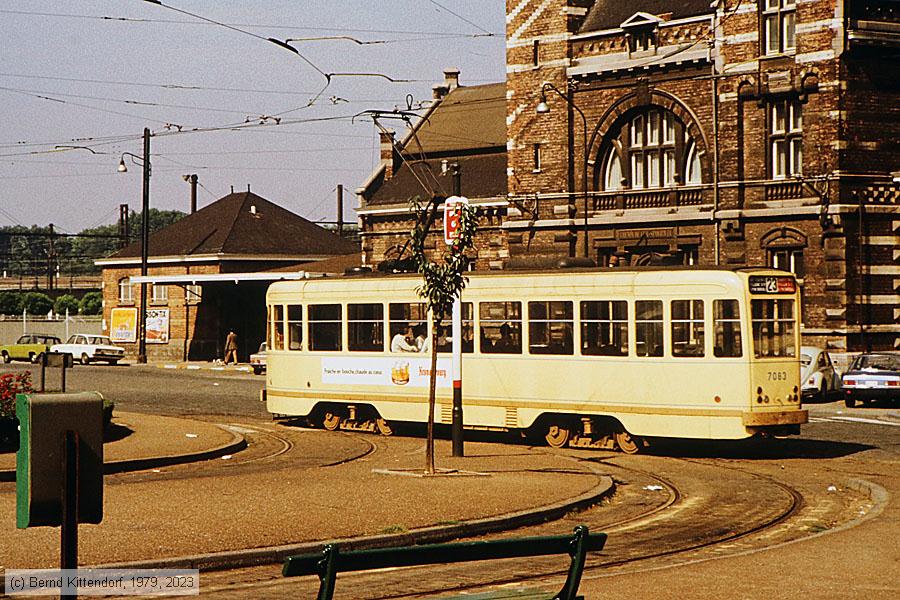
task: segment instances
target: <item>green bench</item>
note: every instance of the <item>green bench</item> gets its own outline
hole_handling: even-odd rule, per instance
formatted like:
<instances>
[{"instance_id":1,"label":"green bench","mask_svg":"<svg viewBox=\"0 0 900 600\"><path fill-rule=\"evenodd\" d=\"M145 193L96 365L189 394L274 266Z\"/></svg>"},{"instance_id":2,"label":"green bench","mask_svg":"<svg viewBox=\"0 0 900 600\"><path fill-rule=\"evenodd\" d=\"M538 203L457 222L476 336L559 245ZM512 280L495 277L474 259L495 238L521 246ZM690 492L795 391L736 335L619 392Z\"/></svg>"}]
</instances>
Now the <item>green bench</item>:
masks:
<instances>
[{"instance_id":1,"label":"green bench","mask_svg":"<svg viewBox=\"0 0 900 600\"><path fill-rule=\"evenodd\" d=\"M341 551L338 545L326 545L322 552L287 557L282 572L285 577L312 575L318 575L320 582L317 600L331 600L334 593L337 573L409 566L568 554L571 560L567 578L562 590L554 595L508 596L531 600L583 600L582 596L577 596L587 552L603 550L607 537L605 533L590 534L586 526L578 525L571 536L539 536L504 540L448 543L365 550Z\"/></svg>"}]
</instances>

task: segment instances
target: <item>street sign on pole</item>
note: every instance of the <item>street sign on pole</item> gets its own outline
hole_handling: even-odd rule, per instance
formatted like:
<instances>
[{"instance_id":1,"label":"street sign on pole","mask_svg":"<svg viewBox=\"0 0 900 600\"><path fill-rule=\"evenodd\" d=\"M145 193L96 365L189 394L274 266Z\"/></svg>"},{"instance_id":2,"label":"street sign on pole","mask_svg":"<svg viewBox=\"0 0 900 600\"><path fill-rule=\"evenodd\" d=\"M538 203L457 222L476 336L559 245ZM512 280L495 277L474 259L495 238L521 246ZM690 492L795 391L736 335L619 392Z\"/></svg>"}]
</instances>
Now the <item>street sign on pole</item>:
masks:
<instances>
[{"instance_id":1,"label":"street sign on pole","mask_svg":"<svg viewBox=\"0 0 900 600\"><path fill-rule=\"evenodd\" d=\"M453 245L458 238L461 213L461 205L468 205L468 198L461 196L449 196L444 203L444 217L443 221L444 237L446 245Z\"/></svg>"}]
</instances>

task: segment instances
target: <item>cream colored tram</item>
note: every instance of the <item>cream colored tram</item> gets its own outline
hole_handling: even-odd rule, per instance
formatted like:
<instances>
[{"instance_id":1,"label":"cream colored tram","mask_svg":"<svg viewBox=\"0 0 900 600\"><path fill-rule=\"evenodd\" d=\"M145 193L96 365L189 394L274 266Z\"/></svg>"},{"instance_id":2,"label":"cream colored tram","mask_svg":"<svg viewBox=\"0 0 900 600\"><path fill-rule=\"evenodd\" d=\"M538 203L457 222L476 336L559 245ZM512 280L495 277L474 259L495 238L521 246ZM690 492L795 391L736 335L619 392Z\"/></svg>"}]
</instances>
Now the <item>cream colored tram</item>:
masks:
<instances>
[{"instance_id":1,"label":"cream colored tram","mask_svg":"<svg viewBox=\"0 0 900 600\"><path fill-rule=\"evenodd\" d=\"M799 290L792 274L770 269L717 270L649 268L471 273L463 295L462 372L465 428L516 431L545 439L551 446L573 445L639 451L649 438L739 439L758 434L795 434L808 417L799 400ZM266 399L268 409L275 417L301 417L318 426L391 432L392 422L426 422L431 351L413 352L416 340L403 338L408 326L421 334L432 325L415 291L421 280L415 275L365 275L276 282L267 292L268 340ZM450 322L439 325L436 422L450 425L452 401Z\"/></svg>"}]
</instances>

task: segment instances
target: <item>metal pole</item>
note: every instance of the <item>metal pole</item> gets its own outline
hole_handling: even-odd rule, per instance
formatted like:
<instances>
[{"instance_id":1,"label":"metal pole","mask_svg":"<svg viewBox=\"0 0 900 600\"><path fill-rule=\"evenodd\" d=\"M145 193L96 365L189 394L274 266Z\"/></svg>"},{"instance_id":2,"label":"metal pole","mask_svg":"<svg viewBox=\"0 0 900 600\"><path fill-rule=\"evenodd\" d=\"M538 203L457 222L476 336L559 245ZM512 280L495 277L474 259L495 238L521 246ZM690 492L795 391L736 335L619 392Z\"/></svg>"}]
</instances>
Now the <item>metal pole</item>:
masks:
<instances>
[{"instance_id":1,"label":"metal pole","mask_svg":"<svg viewBox=\"0 0 900 600\"><path fill-rule=\"evenodd\" d=\"M198 177L195 173L189 176L189 180L191 188L190 203L190 214L194 214L197 210L197 193Z\"/></svg>"},{"instance_id":2,"label":"metal pole","mask_svg":"<svg viewBox=\"0 0 900 600\"><path fill-rule=\"evenodd\" d=\"M463 423L462 388L462 334L461 299L458 297L454 299L452 310L452 361L453 383L452 418L451 425L452 457L465 457L464 448ZM459 163L454 163L451 167L453 186L453 196L461 196L461 175Z\"/></svg>"},{"instance_id":3,"label":"metal pole","mask_svg":"<svg viewBox=\"0 0 900 600\"><path fill-rule=\"evenodd\" d=\"M149 191L151 170L150 163L150 129L145 127L143 135L143 171L141 253L141 276L146 278L148 270L149 220ZM140 295L139 344L137 363L147 363L146 348L147 283L142 281Z\"/></svg>"},{"instance_id":4,"label":"metal pole","mask_svg":"<svg viewBox=\"0 0 900 600\"><path fill-rule=\"evenodd\" d=\"M79 441L77 432L69 430L64 433L63 441L64 446L63 457L64 474L61 492L63 507L61 525L61 536L60 569L77 569L78 529L78 452Z\"/></svg>"},{"instance_id":5,"label":"metal pole","mask_svg":"<svg viewBox=\"0 0 900 600\"><path fill-rule=\"evenodd\" d=\"M343 186L342 184L338 184L336 189L337 191L337 232L339 236L343 236Z\"/></svg>"}]
</instances>

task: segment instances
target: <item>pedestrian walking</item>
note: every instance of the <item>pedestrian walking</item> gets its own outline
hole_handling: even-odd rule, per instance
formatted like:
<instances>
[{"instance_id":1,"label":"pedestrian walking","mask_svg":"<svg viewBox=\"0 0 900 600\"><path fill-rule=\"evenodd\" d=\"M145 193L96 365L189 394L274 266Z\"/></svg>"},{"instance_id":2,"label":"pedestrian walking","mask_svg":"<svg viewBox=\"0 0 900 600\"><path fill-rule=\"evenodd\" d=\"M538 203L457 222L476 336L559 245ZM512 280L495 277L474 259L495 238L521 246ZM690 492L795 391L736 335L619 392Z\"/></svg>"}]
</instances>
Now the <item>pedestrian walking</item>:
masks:
<instances>
[{"instance_id":1,"label":"pedestrian walking","mask_svg":"<svg viewBox=\"0 0 900 600\"><path fill-rule=\"evenodd\" d=\"M226 338L224 362L225 366L229 364L230 359L233 359L234 363L238 364L237 355L237 351L238 347L237 342L237 336L233 330L230 330Z\"/></svg>"}]
</instances>

